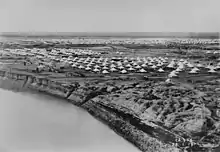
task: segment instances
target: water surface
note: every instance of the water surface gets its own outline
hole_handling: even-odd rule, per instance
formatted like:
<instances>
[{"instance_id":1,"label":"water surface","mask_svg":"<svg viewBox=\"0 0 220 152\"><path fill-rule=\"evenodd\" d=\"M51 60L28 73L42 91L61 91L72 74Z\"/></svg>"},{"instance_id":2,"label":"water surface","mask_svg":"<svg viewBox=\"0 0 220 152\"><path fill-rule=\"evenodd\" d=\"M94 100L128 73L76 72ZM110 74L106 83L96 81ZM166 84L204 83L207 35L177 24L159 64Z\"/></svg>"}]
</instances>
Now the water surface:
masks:
<instances>
[{"instance_id":1,"label":"water surface","mask_svg":"<svg viewBox=\"0 0 220 152\"><path fill-rule=\"evenodd\" d=\"M0 121L1 119L0 128L0 151L3 152L100 152L140 152L138 149L126 141L100 122L95 119L83 110L70 104L51 97L39 95L16 93L0 89Z\"/></svg>"}]
</instances>

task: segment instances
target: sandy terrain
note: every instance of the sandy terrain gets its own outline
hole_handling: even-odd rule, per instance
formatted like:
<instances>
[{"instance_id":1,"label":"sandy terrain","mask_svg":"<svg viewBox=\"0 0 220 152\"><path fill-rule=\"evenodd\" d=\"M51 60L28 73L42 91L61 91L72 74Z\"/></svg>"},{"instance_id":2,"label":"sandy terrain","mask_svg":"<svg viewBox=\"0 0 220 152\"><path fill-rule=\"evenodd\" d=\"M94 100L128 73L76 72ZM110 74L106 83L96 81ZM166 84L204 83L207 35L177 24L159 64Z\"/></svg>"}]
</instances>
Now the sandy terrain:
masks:
<instances>
[{"instance_id":1,"label":"sandy terrain","mask_svg":"<svg viewBox=\"0 0 220 152\"><path fill-rule=\"evenodd\" d=\"M89 46L89 49L101 53L95 58L108 58L110 63L114 57L118 57L121 63L126 58L130 59L133 58L161 57L167 57L167 62L162 67L165 71L161 73L154 69L148 67L144 68L147 72L129 72L123 74L119 72L112 72L107 74L97 73L83 69L76 68L66 65L63 69L57 67L53 72L45 68L41 71L36 73L37 62L33 60L33 62L24 65L24 62L33 59L33 57L10 53L11 54L1 56L1 70L10 73L26 74L46 78L52 81L69 86L75 87L74 91L68 96L68 99L74 99L77 104L82 107L93 113L94 109L100 109L100 114L95 116L103 120L106 117L111 118L113 124L107 122L113 129L118 127L114 118L117 114L120 118L119 122L124 123L124 121L139 131L147 134L153 139L157 139L158 143L154 141L156 146L160 146L160 142L166 145L172 145L182 150L186 149L189 151L202 151L213 150L219 146L220 138L219 132L220 108L220 67L215 68L215 73L211 73L204 67L200 67L199 73L189 74L190 68L186 68L178 73L178 77L172 77L168 83L168 75L173 69L166 68L174 57L177 61L183 59L187 59L190 63L208 65L211 60L214 65L219 64L220 53L213 54L214 50L208 54L206 50L186 49L179 49L178 46L172 49L168 48L163 49L146 47L139 47L132 45L118 49L117 46L112 45L107 47L94 47ZM150 151L142 141L135 145L144 151ZM112 112L107 116L101 115L103 109ZM121 135L126 138L126 132L121 129ZM163 148L152 148L152 150L162 151ZM136 133L141 138L135 140L142 140L142 133ZM3 45L4 49L11 48L10 45ZM126 128L128 132L134 130ZM53 50L55 46L49 46ZM133 61L127 61L133 65ZM88 63L82 63L83 67ZM97 106L91 108L91 104ZM87 58L85 55L80 58ZM34 47L29 46L30 50ZM20 45L18 43L14 48ZM25 46L22 43L22 48Z\"/></svg>"}]
</instances>

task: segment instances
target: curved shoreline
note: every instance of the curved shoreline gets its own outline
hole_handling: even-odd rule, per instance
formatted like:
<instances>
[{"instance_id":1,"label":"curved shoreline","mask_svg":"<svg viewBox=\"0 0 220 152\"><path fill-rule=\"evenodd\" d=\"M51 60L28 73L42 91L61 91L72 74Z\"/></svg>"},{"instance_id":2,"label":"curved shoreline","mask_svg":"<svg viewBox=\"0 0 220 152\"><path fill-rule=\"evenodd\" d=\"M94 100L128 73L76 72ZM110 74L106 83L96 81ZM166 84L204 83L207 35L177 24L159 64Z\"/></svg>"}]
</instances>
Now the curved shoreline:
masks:
<instances>
[{"instance_id":1,"label":"curved shoreline","mask_svg":"<svg viewBox=\"0 0 220 152\"><path fill-rule=\"evenodd\" d=\"M182 151L178 148L177 148L169 143L164 143L155 138L151 137L145 132L136 126L132 125L129 121L124 119L126 118L122 116L122 113L117 113L117 111L110 110L109 108L104 105L99 104L89 99L83 104L81 104L83 100L78 96L74 93L74 89L67 86L64 86L60 84L50 81L45 78L41 77L42 78L37 78L32 75L21 74L15 73L7 73L6 71L0 70L0 88L20 92L36 92L43 93L63 99L73 104L86 110L97 119L101 121L112 129L118 134L141 150L147 152L165 152Z\"/></svg>"}]
</instances>

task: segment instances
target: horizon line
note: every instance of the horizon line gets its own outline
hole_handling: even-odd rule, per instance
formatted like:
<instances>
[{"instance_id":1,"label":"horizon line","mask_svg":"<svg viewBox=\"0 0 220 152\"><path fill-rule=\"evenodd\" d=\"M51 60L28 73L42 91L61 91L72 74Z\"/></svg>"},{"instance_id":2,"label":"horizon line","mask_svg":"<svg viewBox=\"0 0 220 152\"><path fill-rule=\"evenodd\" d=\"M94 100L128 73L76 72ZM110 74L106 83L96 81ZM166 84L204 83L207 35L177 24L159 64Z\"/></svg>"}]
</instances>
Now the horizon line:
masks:
<instances>
[{"instance_id":1,"label":"horizon line","mask_svg":"<svg viewBox=\"0 0 220 152\"><path fill-rule=\"evenodd\" d=\"M193 37L198 38L202 37L213 38L219 38L220 36L220 32L0 32L0 36L5 37L48 37L188 37Z\"/></svg>"}]
</instances>

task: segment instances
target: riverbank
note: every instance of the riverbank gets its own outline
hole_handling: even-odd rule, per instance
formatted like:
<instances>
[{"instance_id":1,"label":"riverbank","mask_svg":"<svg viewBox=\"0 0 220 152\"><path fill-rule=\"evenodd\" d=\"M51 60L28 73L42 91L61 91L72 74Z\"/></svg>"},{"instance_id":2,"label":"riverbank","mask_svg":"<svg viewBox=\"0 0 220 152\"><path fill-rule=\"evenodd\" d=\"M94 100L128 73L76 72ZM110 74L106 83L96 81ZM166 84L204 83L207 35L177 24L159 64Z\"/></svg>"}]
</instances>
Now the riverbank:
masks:
<instances>
[{"instance_id":1,"label":"riverbank","mask_svg":"<svg viewBox=\"0 0 220 152\"><path fill-rule=\"evenodd\" d=\"M5 71L0 71L1 80L0 81L0 87L4 89L16 91L21 92L25 91L26 92L39 92L44 93L64 99L65 99L75 105L81 107L85 109L92 115L106 124L116 132L127 140L129 141L139 148L140 150L148 152L154 151L163 152L168 151L166 152L181 151L177 148L175 146L171 146L170 143L164 143L150 136L145 132L136 126L131 124L130 119L126 120L125 118L128 117L124 115L118 111L113 109L111 109L106 105L92 100L101 94L107 94L107 92L112 92L115 88L110 87L106 88L107 87L103 84L97 88L93 88L93 93L91 90L92 85L86 89L82 84L75 83L75 85L69 86L51 81L43 77L36 77L32 75L21 74L15 73L10 73L10 74Z\"/></svg>"}]
</instances>

